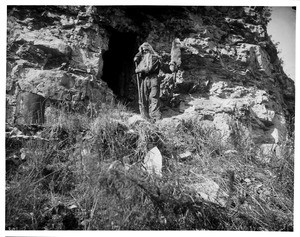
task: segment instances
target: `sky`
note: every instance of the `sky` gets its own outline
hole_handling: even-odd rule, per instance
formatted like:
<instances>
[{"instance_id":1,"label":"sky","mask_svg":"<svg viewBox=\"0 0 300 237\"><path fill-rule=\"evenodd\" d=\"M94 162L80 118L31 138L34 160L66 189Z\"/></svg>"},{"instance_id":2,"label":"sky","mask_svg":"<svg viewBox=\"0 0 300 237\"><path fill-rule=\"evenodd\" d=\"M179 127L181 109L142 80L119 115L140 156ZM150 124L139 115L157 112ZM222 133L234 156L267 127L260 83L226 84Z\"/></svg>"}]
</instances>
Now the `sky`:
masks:
<instances>
[{"instance_id":1,"label":"sky","mask_svg":"<svg viewBox=\"0 0 300 237\"><path fill-rule=\"evenodd\" d=\"M272 11L271 20L268 25L267 30L269 35L272 35L272 39L274 43L279 42L278 48L279 52L278 56L283 59L283 68L286 74L295 81L295 40L296 18L296 11L289 7L272 7Z\"/></svg>"}]
</instances>

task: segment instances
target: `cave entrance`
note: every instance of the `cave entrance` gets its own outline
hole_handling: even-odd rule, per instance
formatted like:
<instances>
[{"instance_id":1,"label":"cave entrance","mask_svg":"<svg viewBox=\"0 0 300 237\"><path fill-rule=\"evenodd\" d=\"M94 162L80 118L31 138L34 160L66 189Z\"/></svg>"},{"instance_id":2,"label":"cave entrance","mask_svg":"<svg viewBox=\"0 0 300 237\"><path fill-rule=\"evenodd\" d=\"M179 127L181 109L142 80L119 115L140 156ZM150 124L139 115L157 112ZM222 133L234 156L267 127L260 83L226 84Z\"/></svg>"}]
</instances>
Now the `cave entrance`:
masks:
<instances>
[{"instance_id":1,"label":"cave entrance","mask_svg":"<svg viewBox=\"0 0 300 237\"><path fill-rule=\"evenodd\" d=\"M132 95L136 92L130 91L132 88L132 77L134 74L134 64L133 59L138 50L137 39L137 35L133 33L125 33L114 31L111 34L109 41L109 48L103 55L103 74L102 79L107 82L108 86L112 89L118 100L127 103L132 101Z\"/></svg>"}]
</instances>

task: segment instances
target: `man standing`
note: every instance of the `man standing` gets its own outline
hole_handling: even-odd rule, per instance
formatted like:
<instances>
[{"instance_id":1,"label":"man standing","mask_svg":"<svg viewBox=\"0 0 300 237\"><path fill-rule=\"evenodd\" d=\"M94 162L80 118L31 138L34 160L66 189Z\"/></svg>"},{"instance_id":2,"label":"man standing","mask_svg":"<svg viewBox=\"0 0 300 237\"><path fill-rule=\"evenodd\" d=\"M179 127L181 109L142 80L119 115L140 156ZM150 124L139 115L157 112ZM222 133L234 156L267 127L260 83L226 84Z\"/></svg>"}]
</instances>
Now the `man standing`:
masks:
<instances>
[{"instance_id":1,"label":"man standing","mask_svg":"<svg viewBox=\"0 0 300 237\"><path fill-rule=\"evenodd\" d=\"M136 67L135 72L137 75L138 80L139 98L139 106L141 115L145 118L149 119L153 122L157 121L157 120L161 119L160 104L159 96L160 94L160 83L158 77L161 62L160 61L160 57L153 49L151 45L147 41L139 47L139 52L135 55L134 59Z\"/></svg>"}]
</instances>

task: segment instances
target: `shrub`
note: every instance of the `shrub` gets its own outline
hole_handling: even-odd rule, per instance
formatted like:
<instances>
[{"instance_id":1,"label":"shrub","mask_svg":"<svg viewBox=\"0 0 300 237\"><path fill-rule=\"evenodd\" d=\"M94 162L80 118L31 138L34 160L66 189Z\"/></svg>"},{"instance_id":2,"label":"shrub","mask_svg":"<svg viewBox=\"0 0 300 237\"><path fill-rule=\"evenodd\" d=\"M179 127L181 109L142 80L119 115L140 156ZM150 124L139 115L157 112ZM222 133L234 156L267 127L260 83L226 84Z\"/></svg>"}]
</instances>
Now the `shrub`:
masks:
<instances>
[{"instance_id":1,"label":"shrub","mask_svg":"<svg viewBox=\"0 0 300 237\"><path fill-rule=\"evenodd\" d=\"M293 230L293 175L294 164L292 139L282 145L282 158L270 153L273 163L260 162L251 139L246 138L237 127L230 143L221 142L223 138L219 132L212 128L204 128L198 120L186 120L173 127L169 127L141 122L128 127L126 121L131 113L119 105L115 107L103 106L97 118L92 118L74 113L64 114L41 132L45 140L17 143L28 151L26 160L18 166L16 172L8 174L6 186L6 229L45 229L126 230L252 230L289 231ZM193 187L208 179L220 186L220 191L227 194L224 205L204 199ZM143 167L143 160L147 152L154 146L158 147L163 157L163 177L148 174ZM189 150L191 154L189 159L181 160L179 154Z\"/></svg>"}]
</instances>

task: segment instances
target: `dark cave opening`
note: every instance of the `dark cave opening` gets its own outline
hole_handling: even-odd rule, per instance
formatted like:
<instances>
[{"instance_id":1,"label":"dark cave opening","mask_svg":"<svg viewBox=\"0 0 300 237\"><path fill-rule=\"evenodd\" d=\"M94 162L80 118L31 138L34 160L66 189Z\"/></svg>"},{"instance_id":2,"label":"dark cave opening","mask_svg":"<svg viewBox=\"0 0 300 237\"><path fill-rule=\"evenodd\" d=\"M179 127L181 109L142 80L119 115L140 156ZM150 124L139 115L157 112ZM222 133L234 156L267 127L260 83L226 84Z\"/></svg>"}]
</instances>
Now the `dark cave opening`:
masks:
<instances>
[{"instance_id":1,"label":"dark cave opening","mask_svg":"<svg viewBox=\"0 0 300 237\"><path fill-rule=\"evenodd\" d=\"M130 86L134 73L134 64L133 59L138 50L137 39L137 35L133 33L127 33L112 31L109 41L109 48L103 55L103 74L102 79L107 82L109 87L112 89L118 100L125 102L130 102L130 97L132 97L132 91L130 91Z\"/></svg>"}]
</instances>

